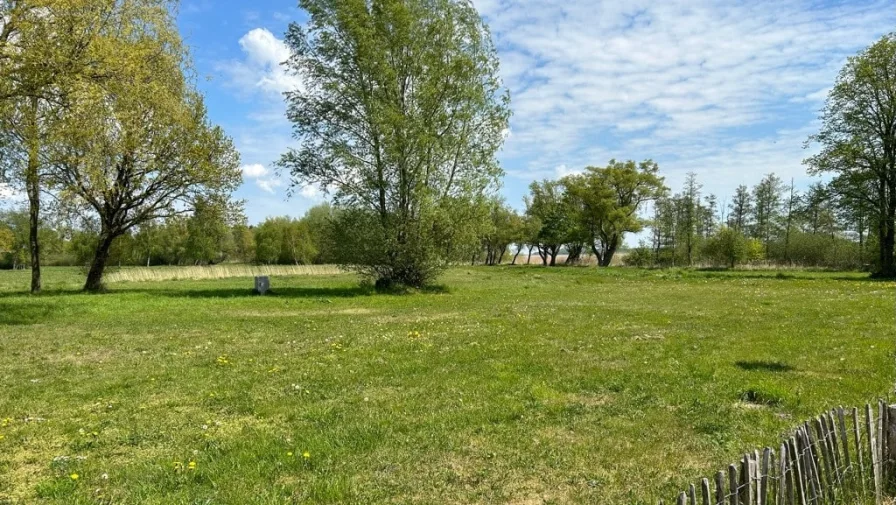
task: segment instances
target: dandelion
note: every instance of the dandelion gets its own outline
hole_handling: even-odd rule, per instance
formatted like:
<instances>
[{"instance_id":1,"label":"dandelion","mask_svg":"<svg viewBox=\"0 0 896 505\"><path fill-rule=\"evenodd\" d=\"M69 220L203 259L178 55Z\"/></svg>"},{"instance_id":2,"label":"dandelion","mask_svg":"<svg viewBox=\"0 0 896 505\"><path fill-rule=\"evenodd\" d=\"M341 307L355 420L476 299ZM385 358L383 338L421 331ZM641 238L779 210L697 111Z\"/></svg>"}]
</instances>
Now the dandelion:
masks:
<instances>
[{"instance_id":1,"label":"dandelion","mask_svg":"<svg viewBox=\"0 0 896 505\"><path fill-rule=\"evenodd\" d=\"M222 365L226 365L230 364L228 356L224 355L220 355L216 360L217 364Z\"/></svg>"},{"instance_id":2,"label":"dandelion","mask_svg":"<svg viewBox=\"0 0 896 505\"><path fill-rule=\"evenodd\" d=\"M311 456L310 452L306 451L304 453L303 451L302 457L307 460L308 458L309 460Z\"/></svg>"},{"instance_id":3,"label":"dandelion","mask_svg":"<svg viewBox=\"0 0 896 505\"><path fill-rule=\"evenodd\" d=\"M7 427L12 421L12 419L10 418L4 418L0 424L0 426L5 427Z\"/></svg>"},{"instance_id":4,"label":"dandelion","mask_svg":"<svg viewBox=\"0 0 896 505\"><path fill-rule=\"evenodd\" d=\"M79 475L76 473L71 473L70 476L71 480L76 481L79 479Z\"/></svg>"},{"instance_id":5,"label":"dandelion","mask_svg":"<svg viewBox=\"0 0 896 505\"><path fill-rule=\"evenodd\" d=\"M176 461L173 463L173 467L175 471L175 472L179 472L183 470L184 468L184 466L182 462Z\"/></svg>"},{"instance_id":6,"label":"dandelion","mask_svg":"<svg viewBox=\"0 0 896 505\"><path fill-rule=\"evenodd\" d=\"M287 457L293 457L293 452L287 452Z\"/></svg>"},{"instance_id":7,"label":"dandelion","mask_svg":"<svg viewBox=\"0 0 896 505\"><path fill-rule=\"evenodd\" d=\"M197 463L194 461L190 461L188 464L189 471L190 470L196 470L197 466Z\"/></svg>"},{"instance_id":8,"label":"dandelion","mask_svg":"<svg viewBox=\"0 0 896 505\"><path fill-rule=\"evenodd\" d=\"M108 480L109 478L109 477L108 473L104 473L101 475L101 479L104 480Z\"/></svg>"}]
</instances>

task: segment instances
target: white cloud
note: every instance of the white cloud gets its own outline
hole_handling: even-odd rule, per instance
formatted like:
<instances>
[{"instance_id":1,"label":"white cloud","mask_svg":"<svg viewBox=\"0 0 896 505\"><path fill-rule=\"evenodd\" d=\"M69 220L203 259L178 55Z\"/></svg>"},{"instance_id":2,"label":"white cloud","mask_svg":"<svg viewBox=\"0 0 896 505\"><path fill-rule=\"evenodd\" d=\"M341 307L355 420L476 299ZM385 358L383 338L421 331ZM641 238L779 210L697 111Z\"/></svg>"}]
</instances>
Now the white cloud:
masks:
<instances>
[{"instance_id":1,"label":"white cloud","mask_svg":"<svg viewBox=\"0 0 896 505\"><path fill-rule=\"evenodd\" d=\"M280 179L274 178L268 178L266 179L256 179L256 185L264 191L272 194L276 193L276 188L282 187L283 183Z\"/></svg>"},{"instance_id":2,"label":"white cloud","mask_svg":"<svg viewBox=\"0 0 896 505\"><path fill-rule=\"evenodd\" d=\"M241 170L244 176L248 178L255 178L255 179L263 177L269 174L269 170L265 166L261 164L247 164L241 166Z\"/></svg>"},{"instance_id":3,"label":"white cloud","mask_svg":"<svg viewBox=\"0 0 896 505\"><path fill-rule=\"evenodd\" d=\"M896 19L891 0L826 5L805 0L670 0L658 3L652 0L580 0L535 2L526 0L475 0L490 26L499 51L502 78L511 91L513 135L507 138L501 160L512 176L533 179L568 172L582 166L607 163L608 159L655 158L673 183L686 171L696 170L709 189L723 195L731 190L734 179L754 184L763 173L774 171L783 176L806 176L800 162L808 154L801 148L819 108L845 59L891 29Z\"/></svg>"},{"instance_id":4,"label":"white cloud","mask_svg":"<svg viewBox=\"0 0 896 505\"><path fill-rule=\"evenodd\" d=\"M240 48L244 54L244 59L237 61L232 61L219 65L219 69L229 76L230 83L244 93L248 95L256 93L279 99L282 93L300 88L302 84L299 77L291 74L282 64L290 57L290 51L283 40L278 38L266 28L255 28L244 35L239 41Z\"/></svg>"}]
</instances>

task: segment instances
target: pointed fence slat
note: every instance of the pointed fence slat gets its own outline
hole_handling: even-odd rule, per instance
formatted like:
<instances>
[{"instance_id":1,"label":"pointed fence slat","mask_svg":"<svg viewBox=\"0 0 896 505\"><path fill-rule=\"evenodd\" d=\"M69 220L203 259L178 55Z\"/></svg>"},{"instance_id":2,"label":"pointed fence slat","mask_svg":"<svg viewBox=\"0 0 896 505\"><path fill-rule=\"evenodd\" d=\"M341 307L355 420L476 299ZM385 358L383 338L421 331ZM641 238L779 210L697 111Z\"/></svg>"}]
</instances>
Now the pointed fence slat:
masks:
<instances>
[{"instance_id":1,"label":"pointed fence slat","mask_svg":"<svg viewBox=\"0 0 896 505\"><path fill-rule=\"evenodd\" d=\"M876 505L882 505L885 492L896 487L896 407L880 401L875 410L870 403L865 405L864 420L859 408L835 407L798 426L780 445L778 452L769 447L744 454L740 461L715 474L713 481L705 478L691 484L671 502L680 505L837 505L853 503L868 503L872 491Z\"/></svg>"}]
</instances>

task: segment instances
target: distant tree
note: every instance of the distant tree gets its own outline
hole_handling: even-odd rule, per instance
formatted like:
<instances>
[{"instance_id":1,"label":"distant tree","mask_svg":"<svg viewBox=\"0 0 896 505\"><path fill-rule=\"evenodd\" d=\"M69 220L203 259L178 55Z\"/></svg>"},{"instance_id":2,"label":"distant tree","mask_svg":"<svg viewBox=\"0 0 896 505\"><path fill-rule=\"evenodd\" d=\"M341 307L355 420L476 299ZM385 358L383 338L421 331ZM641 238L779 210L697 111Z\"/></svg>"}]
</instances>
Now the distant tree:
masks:
<instances>
[{"instance_id":1,"label":"distant tree","mask_svg":"<svg viewBox=\"0 0 896 505\"><path fill-rule=\"evenodd\" d=\"M891 33L847 61L829 94L821 116L822 126L818 133L810 137L809 142L820 145L820 152L804 161L812 174L833 173L835 180L831 187L851 200L866 202L875 208L879 252L877 274L889 277L896 276L896 264L894 260L894 245L896 241L896 34Z\"/></svg>"},{"instance_id":2,"label":"distant tree","mask_svg":"<svg viewBox=\"0 0 896 505\"><path fill-rule=\"evenodd\" d=\"M750 257L750 244L748 239L740 232L726 226L722 226L716 233L709 237L703 245L703 255L715 265L724 265L732 269L739 264L746 262Z\"/></svg>"},{"instance_id":3,"label":"distant tree","mask_svg":"<svg viewBox=\"0 0 896 505\"><path fill-rule=\"evenodd\" d=\"M312 262L318 264L335 264L337 255L335 250L338 246L333 239L333 227L337 218L336 214L337 210L329 204L324 203L313 207L308 210L302 218L307 228L312 243L316 251Z\"/></svg>"},{"instance_id":4,"label":"distant tree","mask_svg":"<svg viewBox=\"0 0 896 505\"><path fill-rule=\"evenodd\" d=\"M784 191L783 181L774 174L770 172L753 188L754 212L754 231L753 235L764 244L766 257L768 255L771 242L778 230L780 222L782 203L782 195Z\"/></svg>"},{"instance_id":5,"label":"distant tree","mask_svg":"<svg viewBox=\"0 0 896 505\"><path fill-rule=\"evenodd\" d=\"M656 162L648 160L638 163L633 161L619 162L611 160L606 167L588 167L583 175L567 177L564 183L576 204L569 206L574 209L573 218L579 221L579 228L584 235L580 240L586 242L597 259L599 266L609 266L617 250L623 243L625 234L642 231L645 221L637 214L644 204L661 196L666 190Z\"/></svg>"},{"instance_id":6,"label":"distant tree","mask_svg":"<svg viewBox=\"0 0 896 505\"><path fill-rule=\"evenodd\" d=\"M188 237L185 245L187 254L194 264L216 264L224 261L233 254L235 248L232 230L234 224L242 223L245 219L242 213L242 204L231 202L225 197L216 196L214 197L198 197L193 204L193 211L187 220Z\"/></svg>"},{"instance_id":7,"label":"distant tree","mask_svg":"<svg viewBox=\"0 0 896 505\"><path fill-rule=\"evenodd\" d=\"M736 188L735 194L730 205L729 222L729 227L735 230L743 233L748 229L750 224L749 219L753 211L752 196L747 185L741 185Z\"/></svg>"},{"instance_id":8,"label":"distant tree","mask_svg":"<svg viewBox=\"0 0 896 505\"><path fill-rule=\"evenodd\" d=\"M488 231L483 237L483 247L486 253L486 258L485 263L488 265L499 265L501 264L509 246L514 242L518 224L515 222L519 219L514 211L510 208L500 199L495 199L491 202L490 217Z\"/></svg>"},{"instance_id":9,"label":"distant tree","mask_svg":"<svg viewBox=\"0 0 896 505\"><path fill-rule=\"evenodd\" d=\"M385 286L395 283L418 287L431 281L447 262L447 254L459 244L452 239L471 236L457 228L470 226L478 233L481 222L458 220L445 210L452 209L477 217L473 203L496 188L501 172L494 155L503 142L509 116L508 97L499 79L497 54L484 21L470 2L457 0L412 0L400 2L348 2L337 0L299 0L309 17L307 25L291 24L286 39L292 53L286 67L304 79L303 87L287 93L288 115L300 146L283 155L279 165L290 172L296 185L314 185L331 189L336 205L349 212L340 213L340 230L353 229L353 234L339 232L340 248L352 250L354 268Z\"/></svg>"},{"instance_id":10,"label":"distant tree","mask_svg":"<svg viewBox=\"0 0 896 505\"><path fill-rule=\"evenodd\" d=\"M253 228L243 223L238 223L232 227L231 231L234 248L234 255L240 262L247 263L255 262L255 241Z\"/></svg>"},{"instance_id":11,"label":"distant tree","mask_svg":"<svg viewBox=\"0 0 896 505\"><path fill-rule=\"evenodd\" d=\"M256 258L257 262L264 264L311 264L317 253L307 222L287 217L267 218L254 229Z\"/></svg>"},{"instance_id":12,"label":"distant tree","mask_svg":"<svg viewBox=\"0 0 896 505\"><path fill-rule=\"evenodd\" d=\"M701 220L700 216L701 214L700 193L702 186L697 180L695 172L689 172L686 176L684 189L679 200L679 207L680 223L677 227L680 235L679 241L684 248L687 265L692 265L699 236L698 232Z\"/></svg>"},{"instance_id":13,"label":"distant tree","mask_svg":"<svg viewBox=\"0 0 896 505\"><path fill-rule=\"evenodd\" d=\"M535 237L543 265L555 266L557 257L563 245L567 241L572 224L566 205L567 201L564 194L564 185L558 181L545 180L541 182L533 182L530 186L530 194L526 199L527 215L537 220L542 225Z\"/></svg>"}]
</instances>

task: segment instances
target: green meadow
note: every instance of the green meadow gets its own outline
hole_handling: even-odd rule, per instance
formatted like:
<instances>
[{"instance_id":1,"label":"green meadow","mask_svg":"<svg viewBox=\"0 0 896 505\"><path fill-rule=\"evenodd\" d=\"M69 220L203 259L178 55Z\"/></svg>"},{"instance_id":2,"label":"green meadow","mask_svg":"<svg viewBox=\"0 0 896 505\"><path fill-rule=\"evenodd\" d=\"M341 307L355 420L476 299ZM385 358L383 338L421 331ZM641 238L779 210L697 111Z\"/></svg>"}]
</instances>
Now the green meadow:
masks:
<instances>
[{"instance_id":1,"label":"green meadow","mask_svg":"<svg viewBox=\"0 0 896 505\"><path fill-rule=\"evenodd\" d=\"M672 497L694 478L710 475L748 450L774 443L799 422L835 405L860 405L888 394L894 383L894 283L874 282L859 274L515 267L449 269L437 289L406 295L373 294L349 274L272 277L273 295L253 296L251 278L113 283L106 295L78 293L83 278L75 269L48 269L42 296L25 295L29 272L0 273L0 504L137 504L450 503L487 504L651 503Z\"/></svg>"}]
</instances>

